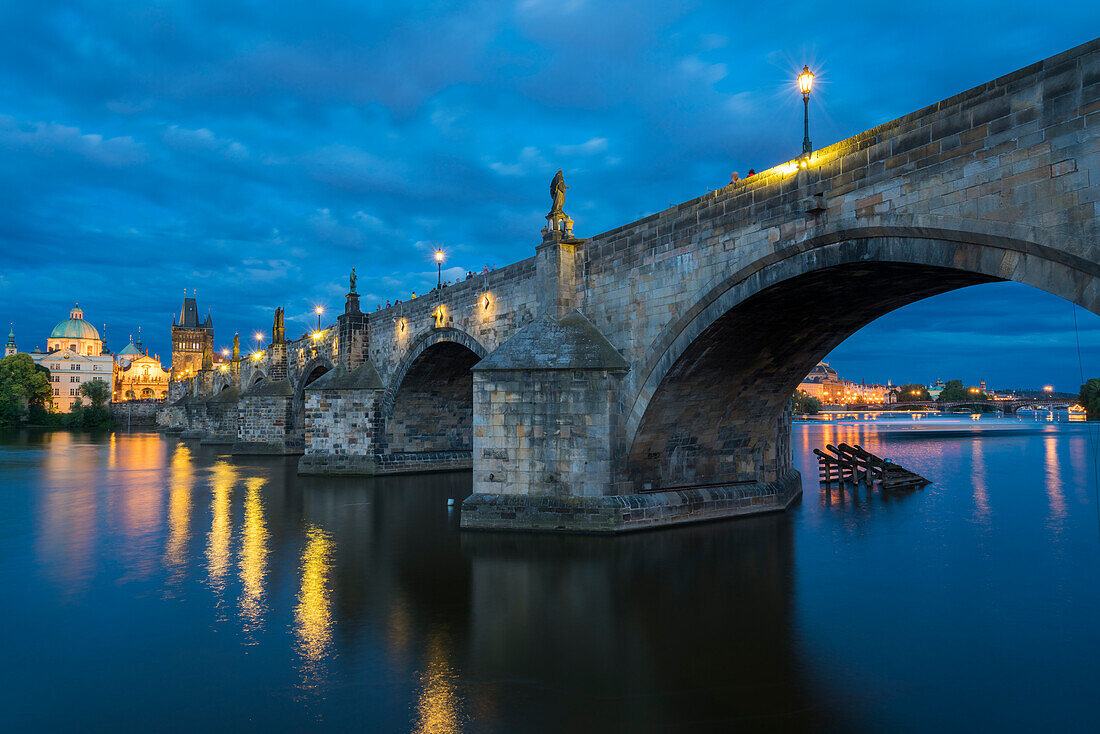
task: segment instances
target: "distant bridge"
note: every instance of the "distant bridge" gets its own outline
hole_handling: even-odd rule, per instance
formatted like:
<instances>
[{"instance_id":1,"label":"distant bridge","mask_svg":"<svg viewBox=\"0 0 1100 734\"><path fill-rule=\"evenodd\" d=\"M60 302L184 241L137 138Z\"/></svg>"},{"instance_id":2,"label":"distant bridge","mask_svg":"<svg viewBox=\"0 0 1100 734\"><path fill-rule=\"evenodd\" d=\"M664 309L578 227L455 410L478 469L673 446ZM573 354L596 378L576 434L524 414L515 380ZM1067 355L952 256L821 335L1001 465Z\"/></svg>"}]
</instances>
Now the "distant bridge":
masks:
<instances>
[{"instance_id":1,"label":"distant bridge","mask_svg":"<svg viewBox=\"0 0 1100 734\"><path fill-rule=\"evenodd\" d=\"M992 408L1008 415L1033 406L1042 409L1067 409L1075 405L1076 401L1065 398L1019 398L1008 400L970 400L941 402L937 401L906 401L894 403L850 403L843 406L846 410L860 411L881 410L931 409L941 411L950 411L961 408Z\"/></svg>"},{"instance_id":2,"label":"distant bridge","mask_svg":"<svg viewBox=\"0 0 1100 734\"><path fill-rule=\"evenodd\" d=\"M302 453L300 473L370 473L472 467L474 493L462 506L463 527L610 532L782 509L803 491L791 449L790 396L809 370L845 339L878 317L909 303L974 284L1009 280L1033 286L1100 313L1100 39L728 186L588 239L573 236L573 221L554 209L541 236L514 248L534 255L488 274L378 312L362 313L353 292L336 324L318 335L289 343L277 329L257 360L236 359L226 372L205 370L193 380L189 395L163 410L162 424L196 437L228 442L233 453Z\"/></svg>"}]
</instances>

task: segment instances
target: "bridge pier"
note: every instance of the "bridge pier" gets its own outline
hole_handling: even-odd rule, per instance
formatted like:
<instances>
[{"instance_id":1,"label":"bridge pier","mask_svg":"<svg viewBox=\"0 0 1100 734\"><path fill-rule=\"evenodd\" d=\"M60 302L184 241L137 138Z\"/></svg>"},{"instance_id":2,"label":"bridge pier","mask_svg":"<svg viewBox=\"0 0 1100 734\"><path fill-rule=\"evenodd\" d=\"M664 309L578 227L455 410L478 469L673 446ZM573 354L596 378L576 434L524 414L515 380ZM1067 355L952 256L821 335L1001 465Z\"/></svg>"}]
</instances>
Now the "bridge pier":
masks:
<instances>
[{"instance_id":1,"label":"bridge pier","mask_svg":"<svg viewBox=\"0 0 1100 734\"><path fill-rule=\"evenodd\" d=\"M304 454L298 463L298 473L304 475L373 475L378 473L378 435L381 429L380 410L384 383L369 359L350 372L340 364L305 388L305 421Z\"/></svg>"}]
</instances>

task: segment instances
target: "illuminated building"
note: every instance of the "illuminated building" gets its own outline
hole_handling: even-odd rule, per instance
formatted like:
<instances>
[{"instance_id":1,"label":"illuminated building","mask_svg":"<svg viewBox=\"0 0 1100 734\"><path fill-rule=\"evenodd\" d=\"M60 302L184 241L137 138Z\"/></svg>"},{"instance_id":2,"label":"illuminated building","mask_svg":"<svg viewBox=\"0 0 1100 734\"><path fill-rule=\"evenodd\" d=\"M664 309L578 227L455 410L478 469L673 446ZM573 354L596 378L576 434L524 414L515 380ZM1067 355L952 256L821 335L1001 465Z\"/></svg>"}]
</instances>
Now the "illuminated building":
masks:
<instances>
[{"instance_id":1,"label":"illuminated building","mask_svg":"<svg viewBox=\"0 0 1100 734\"><path fill-rule=\"evenodd\" d=\"M53 406L60 412L69 412L75 404L83 401L79 391L81 385L92 380L101 380L111 387L113 380L114 359L108 354L104 354L104 341L95 327L83 319L83 312L77 304L70 312L69 318L60 322L55 326L47 340L47 353L35 352L30 354L33 361L47 368L50 372L51 386L53 390Z\"/></svg>"},{"instance_id":2,"label":"illuminated building","mask_svg":"<svg viewBox=\"0 0 1100 734\"><path fill-rule=\"evenodd\" d=\"M196 298L185 296L178 319L174 319L171 332L173 349L172 353L171 380L185 379L196 374L201 368L204 349L208 346L213 353L213 323L209 313L203 321L199 321Z\"/></svg>"},{"instance_id":3,"label":"illuminated building","mask_svg":"<svg viewBox=\"0 0 1100 734\"><path fill-rule=\"evenodd\" d=\"M136 344L132 341L117 354L115 360L113 396L116 401L143 400L160 400L167 398L168 386L171 374L163 368L158 356L149 356L147 350L143 350L140 335Z\"/></svg>"},{"instance_id":4,"label":"illuminated building","mask_svg":"<svg viewBox=\"0 0 1100 734\"><path fill-rule=\"evenodd\" d=\"M821 362L816 365L802 382L798 385L797 389L814 397L824 404L873 403L888 403L888 395L892 387L889 383L885 385L878 384L868 385L864 383L857 383L840 378L837 372L825 362Z\"/></svg>"}]
</instances>

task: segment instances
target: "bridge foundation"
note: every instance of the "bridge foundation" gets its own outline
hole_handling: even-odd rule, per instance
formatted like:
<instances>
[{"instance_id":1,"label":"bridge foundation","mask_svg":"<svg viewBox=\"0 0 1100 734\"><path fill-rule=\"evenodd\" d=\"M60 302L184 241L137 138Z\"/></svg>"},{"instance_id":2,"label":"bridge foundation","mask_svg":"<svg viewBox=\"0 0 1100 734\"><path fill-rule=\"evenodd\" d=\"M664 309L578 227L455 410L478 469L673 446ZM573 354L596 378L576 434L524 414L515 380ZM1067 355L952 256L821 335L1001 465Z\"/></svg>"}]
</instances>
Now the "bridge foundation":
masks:
<instances>
[{"instance_id":1,"label":"bridge foundation","mask_svg":"<svg viewBox=\"0 0 1100 734\"><path fill-rule=\"evenodd\" d=\"M377 438L381 426L380 412L383 383L372 362L369 359L350 372L341 364L305 387L305 421L304 454L298 463L298 473L305 475L373 475L378 473Z\"/></svg>"},{"instance_id":2,"label":"bridge foundation","mask_svg":"<svg viewBox=\"0 0 1100 734\"><path fill-rule=\"evenodd\" d=\"M230 451L235 455L274 454L281 455L303 453L301 437L295 434L293 427L293 389L288 380L282 379L269 382L261 382L242 394L238 402L238 426L237 437Z\"/></svg>"}]
</instances>

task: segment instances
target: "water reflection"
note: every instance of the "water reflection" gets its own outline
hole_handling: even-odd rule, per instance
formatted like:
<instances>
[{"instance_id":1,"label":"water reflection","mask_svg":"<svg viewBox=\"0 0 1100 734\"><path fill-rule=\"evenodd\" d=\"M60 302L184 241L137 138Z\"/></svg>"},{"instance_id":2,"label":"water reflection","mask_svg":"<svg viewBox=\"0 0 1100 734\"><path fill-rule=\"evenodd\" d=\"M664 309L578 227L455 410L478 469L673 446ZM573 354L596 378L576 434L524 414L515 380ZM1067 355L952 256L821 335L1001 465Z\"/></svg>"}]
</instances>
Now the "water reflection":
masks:
<instances>
[{"instance_id":1,"label":"water reflection","mask_svg":"<svg viewBox=\"0 0 1100 734\"><path fill-rule=\"evenodd\" d=\"M51 577L67 595L77 595L85 589L93 574L93 564L100 526L99 510L102 498L93 476L96 471L96 452L80 445L75 434L67 432L54 432L42 438L47 447L41 465L42 485L39 495L37 550L41 561L52 569Z\"/></svg>"},{"instance_id":2,"label":"water reflection","mask_svg":"<svg viewBox=\"0 0 1100 734\"><path fill-rule=\"evenodd\" d=\"M416 734L456 734L462 730L462 702L456 690L458 676L450 664L451 646L449 637L444 631L435 631L429 638L423 669L419 676L421 689L416 709Z\"/></svg>"},{"instance_id":3,"label":"water reflection","mask_svg":"<svg viewBox=\"0 0 1100 734\"><path fill-rule=\"evenodd\" d=\"M1043 438L1044 454L1044 466L1046 478L1045 484L1049 505L1050 516L1049 520L1051 529L1057 533L1061 528L1067 512L1061 473L1061 468L1058 449L1058 436L1051 431Z\"/></svg>"},{"instance_id":4,"label":"water reflection","mask_svg":"<svg viewBox=\"0 0 1100 734\"><path fill-rule=\"evenodd\" d=\"M332 539L328 533L312 524L305 529L306 541L301 558L301 578L295 611L295 623L296 649L301 660L302 688L316 690L323 681L325 676L324 662L332 646L333 619L328 579L331 567Z\"/></svg>"},{"instance_id":5,"label":"water reflection","mask_svg":"<svg viewBox=\"0 0 1100 734\"><path fill-rule=\"evenodd\" d=\"M8 627L28 626L16 613L51 619L29 643L9 654L27 671L8 690L47 703L61 691L82 699L68 709L87 711L103 705L148 721L164 714L168 694L198 702L178 713L180 729L234 730L242 720L262 730L304 730L321 719L333 730L500 732L698 730L898 731L898 719L913 718L912 730L937 730L939 708L998 714L980 687L1005 668L1037 685L1031 670L1060 639L1045 636L1041 650L1026 634L1046 620L1086 653L1096 636L1050 598L1032 591L1072 565L1046 563L1050 537L1076 532L1072 518L1083 502L1073 490L1090 466L1078 428L1015 423L978 438L982 422L963 416L951 431L929 420L919 427L814 424L795 428L808 498L816 490L815 462L801 447L854 442L904 463L923 462L940 481L929 489L900 496L837 489L784 514L613 538L461 533L445 501L469 493L469 474L346 480L298 478L292 460L221 458L202 447L120 434L112 446L61 435L20 482L39 521L25 534L43 563L15 577L16 564L0 562L0 582L26 592L5 610ZM125 587L95 568L114 570L149 537L163 578ZM973 650L1011 637L1030 663L1022 669L1001 657L992 665ZM39 574L66 591L91 588L86 606L62 605L33 585ZM35 722L15 717L12 730L74 730L44 703ZM991 498L1013 526L1010 539L987 531ZM139 478L147 465L162 480L154 501ZM1064 587L1095 609L1095 592L1071 579ZM942 632L948 627L975 645L944 646ZM211 616L238 616L239 624L210 625ZM60 641L47 655L37 650L50 635ZM928 708L927 699L967 698ZM0 534L0 551L21 541ZM1031 597L1042 600L1041 617L1031 613ZM167 600L158 595L166 583L176 593ZM1063 543L1066 560L1078 546Z\"/></svg>"},{"instance_id":6,"label":"water reflection","mask_svg":"<svg viewBox=\"0 0 1100 734\"><path fill-rule=\"evenodd\" d=\"M211 501L211 528L208 534L206 554L207 564L207 583L217 596L221 597L225 588L225 579L230 563L230 544L232 532L231 521L231 496L237 473L236 467L224 460L219 460L211 469L212 496Z\"/></svg>"},{"instance_id":7,"label":"water reflection","mask_svg":"<svg viewBox=\"0 0 1100 734\"><path fill-rule=\"evenodd\" d=\"M983 441L971 439L970 443L972 452L972 475L974 486L975 519L982 524L988 525L990 514L987 481L987 469L985 461Z\"/></svg>"},{"instance_id":8,"label":"water reflection","mask_svg":"<svg viewBox=\"0 0 1100 734\"><path fill-rule=\"evenodd\" d=\"M188 563L187 552L190 535L190 520L194 482L194 471L191 450L181 442L173 452L169 473L168 532L164 555L164 563L168 571L168 578L171 585L178 587L182 581Z\"/></svg>"},{"instance_id":9,"label":"water reflection","mask_svg":"<svg viewBox=\"0 0 1100 734\"><path fill-rule=\"evenodd\" d=\"M264 597L264 583L266 572L268 549L268 532L265 525L263 501L261 491L267 481L260 477L250 477L245 480L246 491L239 565L239 575L241 586L241 594L239 604L240 614L244 631L250 634L262 628L264 617L267 610Z\"/></svg>"}]
</instances>

